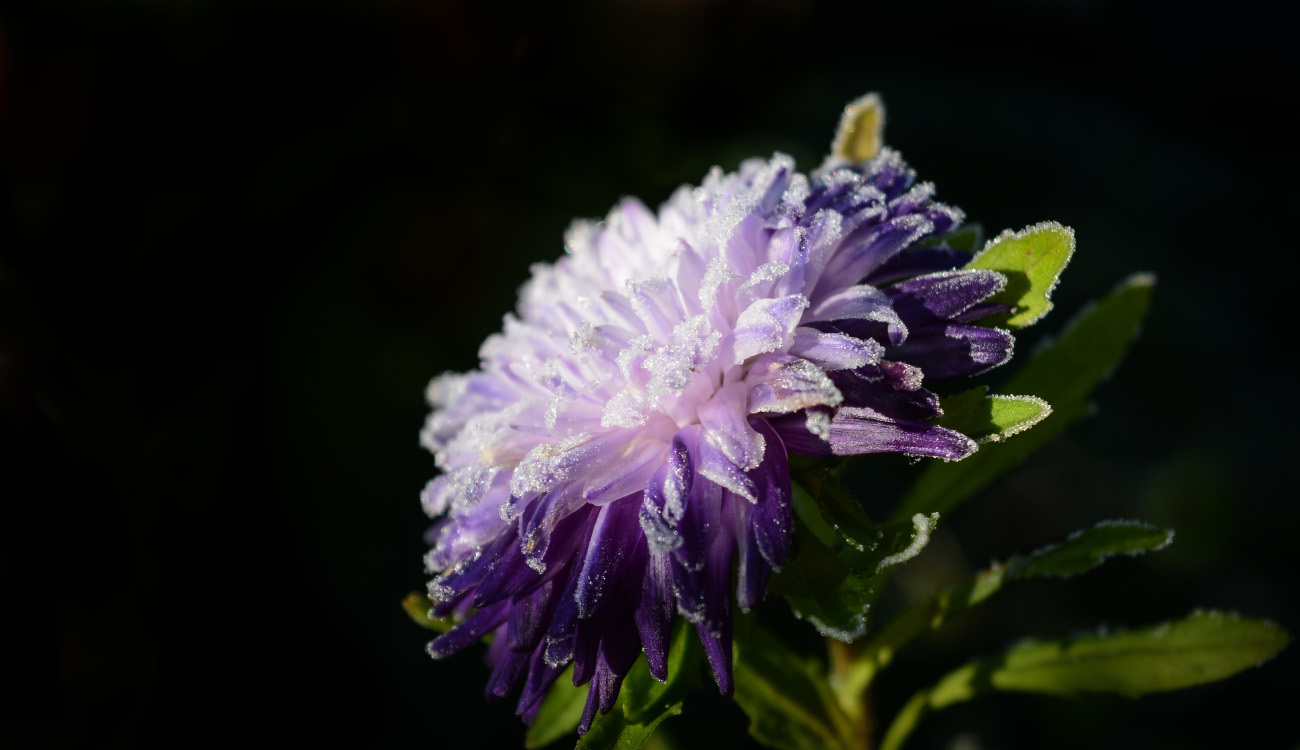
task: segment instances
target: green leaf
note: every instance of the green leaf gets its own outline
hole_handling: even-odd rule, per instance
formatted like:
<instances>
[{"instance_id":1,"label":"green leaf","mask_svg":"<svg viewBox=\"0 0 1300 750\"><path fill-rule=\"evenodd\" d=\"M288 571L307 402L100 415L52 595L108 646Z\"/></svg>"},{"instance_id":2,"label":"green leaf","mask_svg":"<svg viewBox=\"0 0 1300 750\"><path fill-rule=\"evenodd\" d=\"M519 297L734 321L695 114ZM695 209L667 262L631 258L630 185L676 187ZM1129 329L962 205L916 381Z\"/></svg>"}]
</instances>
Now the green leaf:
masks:
<instances>
[{"instance_id":1,"label":"green leaf","mask_svg":"<svg viewBox=\"0 0 1300 750\"><path fill-rule=\"evenodd\" d=\"M611 710L608 714L598 715L586 735L581 738L576 746L577 750L599 749L604 750L636 750L644 745L663 721L682 712L682 704L678 702L666 708L646 723L630 724L620 710Z\"/></svg>"},{"instance_id":2,"label":"green leaf","mask_svg":"<svg viewBox=\"0 0 1300 750\"><path fill-rule=\"evenodd\" d=\"M834 465L822 460L816 460L793 456L791 462L791 472L796 494L804 495L795 502L805 504L810 502L816 505L814 511L803 510L801 518L825 545L835 550L849 567L867 566L869 561L853 553L865 554L879 544L882 532L867 516L856 499L844 488L835 475Z\"/></svg>"},{"instance_id":3,"label":"green leaf","mask_svg":"<svg viewBox=\"0 0 1300 750\"><path fill-rule=\"evenodd\" d=\"M1025 556L994 565L965 582L953 586L904 610L864 646L843 681L861 692L876 674L890 663L897 652L925 633L939 628L957 615L985 601L1010 581L1048 576L1067 577L1090 571L1114 555L1136 555L1162 549L1172 541L1173 531L1135 521L1106 521L1088 529L1076 532L1060 543L1044 547Z\"/></svg>"},{"instance_id":4,"label":"green leaf","mask_svg":"<svg viewBox=\"0 0 1300 750\"><path fill-rule=\"evenodd\" d=\"M1052 307L1050 296L1058 282L1060 274L1074 253L1075 239L1073 230L1055 222L1043 222L1017 232L1005 231L993 240L967 264L966 268L998 271L1007 277L1007 286L987 301L1011 305L1013 312L993 316L982 321L985 325L1004 325L1016 328L1030 325L1042 318Z\"/></svg>"},{"instance_id":5,"label":"green leaf","mask_svg":"<svg viewBox=\"0 0 1300 750\"><path fill-rule=\"evenodd\" d=\"M1093 527L1076 532L1059 544L1041 548L1024 558L1014 559L1008 565L1009 575L1016 579L1046 576L1068 577L1090 571L1109 558L1118 555L1133 556L1163 549L1171 543L1174 535L1173 531L1130 520L1103 521Z\"/></svg>"},{"instance_id":6,"label":"green leaf","mask_svg":"<svg viewBox=\"0 0 1300 750\"><path fill-rule=\"evenodd\" d=\"M575 686L572 682L572 668L570 667L556 680L545 698L535 721L528 731L525 740L525 747L532 750L546 746L576 732L585 703L589 685Z\"/></svg>"},{"instance_id":7,"label":"green leaf","mask_svg":"<svg viewBox=\"0 0 1300 750\"><path fill-rule=\"evenodd\" d=\"M454 624L448 619L443 619L432 617L432 604L426 596L416 593L410 593L402 600L402 605L407 614L416 624L439 633L446 633Z\"/></svg>"},{"instance_id":8,"label":"green leaf","mask_svg":"<svg viewBox=\"0 0 1300 750\"><path fill-rule=\"evenodd\" d=\"M828 474L816 479L817 498L828 501L820 506L800 484L796 484L794 506L797 518L794 549L791 558L773 580L770 591L786 598L795 616L811 623L821 635L848 643L865 634L867 612L885 579L881 574L889 568L914 557L927 543L938 517L917 514L911 519L877 526L869 523L859 507L853 514L856 504ZM832 514L844 524L833 524L825 517Z\"/></svg>"},{"instance_id":9,"label":"green leaf","mask_svg":"<svg viewBox=\"0 0 1300 750\"><path fill-rule=\"evenodd\" d=\"M998 395L987 396L988 386L980 386L973 389L940 399L943 413L937 421L938 425L963 433L981 443L997 442L1031 428L1051 414L1051 407L1045 400L1034 396Z\"/></svg>"},{"instance_id":10,"label":"green leaf","mask_svg":"<svg viewBox=\"0 0 1300 750\"><path fill-rule=\"evenodd\" d=\"M1033 393L1051 403L1054 411L1035 428L1014 440L986 447L959 462L931 463L918 478L896 512L895 519L905 519L918 512L936 511L946 513L1000 476L1090 410L1088 395L1111 374L1135 337L1150 300L1155 278L1146 273L1129 277L1111 294L1080 312L1055 341L1047 341L1003 387L1010 392Z\"/></svg>"},{"instance_id":11,"label":"green leaf","mask_svg":"<svg viewBox=\"0 0 1300 750\"><path fill-rule=\"evenodd\" d=\"M935 685L916 694L896 716L881 745L882 750L898 750L917 723L929 713L992 691L1028 692L1067 696L1083 693L1113 693L1134 698L1151 693L1171 691L1221 680L1269 660L1287 645L1291 636L1273 623L1217 612L1196 612L1186 618L1138 630L1115 633L1101 633L1051 641L1023 641L1001 655L968 663L940 679Z\"/></svg>"},{"instance_id":12,"label":"green leaf","mask_svg":"<svg viewBox=\"0 0 1300 750\"><path fill-rule=\"evenodd\" d=\"M695 636L695 627L680 618L669 649L667 682L660 684L651 676L644 655L639 658L625 679L619 694L619 704L605 714L597 714L588 731L577 743L579 750L635 750L644 744L663 721L682 712L682 703L687 693L698 681L702 648Z\"/></svg>"},{"instance_id":13,"label":"green leaf","mask_svg":"<svg viewBox=\"0 0 1300 750\"><path fill-rule=\"evenodd\" d=\"M783 595L797 618L808 621L823 636L849 643L866 633L866 616L874 593L868 581L848 568L815 538L796 527L796 548L784 567L773 579L770 588L772 594Z\"/></svg>"},{"instance_id":14,"label":"green leaf","mask_svg":"<svg viewBox=\"0 0 1300 750\"><path fill-rule=\"evenodd\" d=\"M823 667L794 653L781 641L756 625L748 630L738 627L734 651L735 701L750 719L749 732L760 744L780 750L831 750L854 747L855 729L838 705L834 694L824 675Z\"/></svg>"}]
</instances>

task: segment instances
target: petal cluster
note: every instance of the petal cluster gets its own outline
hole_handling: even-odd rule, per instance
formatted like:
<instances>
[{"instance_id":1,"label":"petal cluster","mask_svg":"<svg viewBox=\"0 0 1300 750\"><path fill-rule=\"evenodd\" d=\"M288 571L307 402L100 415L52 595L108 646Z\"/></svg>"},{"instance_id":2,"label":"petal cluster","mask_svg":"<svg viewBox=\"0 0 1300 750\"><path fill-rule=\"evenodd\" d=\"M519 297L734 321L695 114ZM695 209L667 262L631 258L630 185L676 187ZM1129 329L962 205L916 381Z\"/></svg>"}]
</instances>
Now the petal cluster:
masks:
<instances>
[{"instance_id":1,"label":"petal cluster","mask_svg":"<svg viewBox=\"0 0 1300 750\"><path fill-rule=\"evenodd\" d=\"M744 163L736 174L713 170L698 188L682 188L657 213L626 199L601 222L576 222L566 237L566 255L552 265L537 264L502 332L484 342L479 370L435 378L427 394L434 409L420 437L442 470L421 495L425 510L434 519L426 561L435 615L455 617L459 624L428 645L435 659L450 655L491 634L489 698L520 693L517 713L531 722L550 686L570 663L575 684L592 683L580 730L613 705L623 678L642 652L656 678L664 679L671 622L677 613L696 625L721 692L731 693L731 607L753 608L789 553L793 522L788 454L823 456L892 452L959 460L977 448L967 436L932 424L940 403L924 383L973 375L1008 360L1013 342L1009 332L973 323L1000 308L987 300L1007 283L996 271L958 270L969 256L926 241L960 223L960 211L939 203L896 153L888 150L864 164L832 159L807 177L784 155Z\"/></svg>"}]
</instances>

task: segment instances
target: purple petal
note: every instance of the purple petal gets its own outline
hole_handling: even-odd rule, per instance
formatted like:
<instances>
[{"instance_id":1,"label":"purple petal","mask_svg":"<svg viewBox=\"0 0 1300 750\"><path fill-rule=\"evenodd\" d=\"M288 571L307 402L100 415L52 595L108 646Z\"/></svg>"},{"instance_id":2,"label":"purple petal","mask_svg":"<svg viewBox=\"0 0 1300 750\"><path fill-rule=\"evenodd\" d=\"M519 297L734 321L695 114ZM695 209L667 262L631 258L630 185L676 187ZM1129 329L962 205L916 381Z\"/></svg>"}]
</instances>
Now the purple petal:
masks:
<instances>
[{"instance_id":1,"label":"purple petal","mask_svg":"<svg viewBox=\"0 0 1300 750\"><path fill-rule=\"evenodd\" d=\"M819 300L804 318L805 323L832 322L841 324L845 321L868 321L887 326L888 340L891 344L898 344L907 339L907 326L894 309L893 303L885 293L872 286L860 285L847 288Z\"/></svg>"},{"instance_id":2,"label":"purple petal","mask_svg":"<svg viewBox=\"0 0 1300 750\"><path fill-rule=\"evenodd\" d=\"M781 438L787 450L793 454L818 458L828 458L834 455L830 444L826 439L829 435L829 428L831 416L831 409L811 409L804 413L768 417L766 421ZM824 429L824 436L813 431L809 425L809 420L818 420Z\"/></svg>"},{"instance_id":3,"label":"purple petal","mask_svg":"<svg viewBox=\"0 0 1300 750\"><path fill-rule=\"evenodd\" d=\"M940 402L936 395L921 386L921 373L919 369L904 363L884 361L878 365L851 371L834 372L831 377L844 395L845 405L866 407L891 416L923 420L932 418L940 414Z\"/></svg>"},{"instance_id":4,"label":"purple petal","mask_svg":"<svg viewBox=\"0 0 1300 750\"><path fill-rule=\"evenodd\" d=\"M786 449L777 433L762 419L752 419L753 426L766 437L768 448L763 465L749 473L758 490L758 502L752 510L751 519L758 548L764 559L775 569L779 570L787 558L793 526L790 474Z\"/></svg>"},{"instance_id":5,"label":"purple petal","mask_svg":"<svg viewBox=\"0 0 1300 750\"><path fill-rule=\"evenodd\" d=\"M436 602L444 602L454 600L467 592L502 563L512 550L517 549L518 536L513 527L511 527L468 563L440 576L430 583L429 595Z\"/></svg>"},{"instance_id":6,"label":"purple petal","mask_svg":"<svg viewBox=\"0 0 1300 750\"><path fill-rule=\"evenodd\" d=\"M730 460L720 449L703 440L699 443L696 483L711 483L744 497L752 501L756 499L756 490L746 472Z\"/></svg>"},{"instance_id":7,"label":"purple petal","mask_svg":"<svg viewBox=\"0 0 1300 750\"><path fill-rule=\"evenodd\" d=\"M818 366L802 358L781 354L760 356L752 365L745 382L750 385L747 401L747 413L788 413L815 406L837 406L842 400L842 396L826 373Z\"/></svg>"},{"instance_id":8,"label":"purple petal","mask_svg":"<svg viewBox=\"0 0 1300 750\"><path fill-rule=\"evenodd\" d=\"M489 679L485 693L485 699L490 700L503 698L519 686L525 675L533 654L529 652L518 652L505 649L506 653L497 662Z\"/></svg>"},{"instance_id":9,"label":"purple petal","mask_svg":"<svg viewBox=\"0 0 1300 750\"><path fill-rule=\"evenodd\" d=\"M583 497L589 504L601 505L640 492L646 485L657 468L664 463L665 447L659 439L634 440L624 455L596 470L584 486Z\"/></svg>"},{"instance_id":10,"label":"purple petal","mask_svg":"<svg viewBox=\"0 0 1300 750\"><path fill-rule=\"evenodd\" d=\"M637 521L637 517L643 498L638 494L608 504L600 508L591 536L575 595L578 603L578 618L585 618L590 616L608 593L611 586L619 581L625 564L641 536L641 530Z\"/></svg>"},{"instance_id":11,"label":"purple petal","mask_svg":"<svg viewBox=\"0 0 1300 750\"><path fill-rule=\"evenodd\" d=\"M935 230L934 222L922 214L907 214L898 216L877 225L857 230L847 238L835 257L828 264L819 282L816 294L823 293L830 289L831 280L842 280L852 283L858 283L885 262Z\"/></svg>"},{"instance_id":12,"label":"purple petal","mask_svg":"<svg viewBox=\"0 0 1300 750\"><path fill-rule=\"evenodd\" d=\"M916 420L891 418L867 408L853 407L841 407L831 421L830 440L835 455L845 456L872 453L900 453L956 460L963 458L976 450L977 446L971 439L960 433Z\"/></svg>"},{"instance_id":13,"label":"purple petal","mask_svg":"<svg viewBox=\"0 0 1300 750\"><path fill-rule=\"evenodd\" d=\"M884 348L874 340L864 340L841 333L825 333L812 328L800 328L796 331L789 353L807 360L828 371L835 370L853 369L877 362L883 354Z\"/></svg>"},{"instance_id":14,"label":"purple petal","mask_svg":"<svg viewBox=\"0 0 1300 750\"><path fill-rule=\"evenodd\" d=\"M724 386L715 392L709 402L699 408L698 415L704 431L702 439L717 448L733 463L745 471L756 466L762 459L764 447L762 437L751 428L746 419L748 413L747 404L748 387L741 381Z\"/></svg>"},{"instance_id":15,"label":"purple petal","mask_svg":"<svg viewBox=\"0 0 1300 750\"><path fill-rule=\"evenodd\" d=\"M949 325L919 332L903 345L887 351L888 358L906 362L921 368L927 379L938 380L971 376L1000 365L1011 357L1014 339L1010 332L1000 329L968 325Z\"/></svg>"},{"instance_id":16,"label":"purple petal","mask_svg":"<svg viewBox=\"0 0 1300 750\"><path fill-rule=\"evenodd\" d=\"M670 628L674 610L674 600L669 555L661 554L649 557L642 586L642 598L635 614L636 623L651 675L663 683L667 678L667 656L670 639Z\"/></svg>"},{"instance_id":17,"label":"purple petal","mask_svg":"<svg viewBox=\"0 0 1300 750\"><path fill-rule=\"evenodd\" d=\"M734 354L734 364L740 364L750 357L782 348L787 344L804 311L808 306L808 299L801 295L796 294L774 299L764 297L754 302L738 316L733 332L729 336Z\"/></svg>"},{"instance_id":18,"label":"purple petal","mask_svg":"<svg viewBox=\"0 0 1300 750\"><path fill-rule=\"evenodd\" d=\"M512 602L505 641L512 652L533 651L540 641L550 623L551 616L554 612L558 587L554 580L549 580L526 595L516 596Z\"/></svg>"},{"instance_id":19,"label":"purple petal","mask_svg":"<svg viewBox=\"0 0 1300 750\"><path fill-rule=\"evenodd\" d=\"M427 652L435 659L441 659L456 653L471 645L488 633L504 623L509 613L509 602L502 602L479 610L467 619L433 640L426 647Z\"/></svg>"},{"instance_id":20,"label":"purple petal","mask_svg":"<svg viewBox=\"0 0 1300 750\"><path fill-rule=\"evenodd\" d=\"M938 318L951 318L1004 289L1007 281L1003 274L989 270L966 270L936 273L909 279L892 286L886 291L894 300L895 308L904 319L911 319L913 314L928 314Z\"/></svg>"},{"instance_id":21,"label":"purple petal","mask_svg":"<svg viewBox=\"0 0 1300 750\"><path fill-rule=\"evenodd\" d=\"M530 662L528 675L516 711L527 725L531 725L535 719L543 701L550 688L564 670L566 666L548 664L543 655L543 649L539 648L534 653Z\"/></svg>"},{"instance_id":22,"label":"purple petal","mask_svg":"<svg viewBox=\"0 0 1300 750\"><path fill-rule=\"evenodd\" d=\"M704 587L703 618L696 626L721 694L728 697L733 693L732 670L732 620L730 604L730 583L732 558L735 551L735 540L731 534L720 534L709 554L709 563L705 571L706 579Z\"/></svg>"},{"instance_id":23,"label":"purple petal","mask_svg":"<svg viewBox=\"0 0 1300 750\"><path fill-rule=\"evenodd\" d=\"M740 607L747 612L754 608L762 599L772 569L759 550L751 518L755 508L749 503L733 499L725 504L724 511L729 526L738 542L737 599Z\"/></svg>"},{"instance_id":24,"label":"purple petal","mask_svg":"<svg viewBox=\"0 0 1300 750\"><path fill-rule=\"evenodd\" d=\"M697 447L700 429L698 425L691 425L681 429L673 438L664 464L655 472L646 488L640 515L640 523L651 553L656 554L675 548L682 542L675 528L683 515L689 492L695 475L692 453Z\"/></svg>"}]
</instances>

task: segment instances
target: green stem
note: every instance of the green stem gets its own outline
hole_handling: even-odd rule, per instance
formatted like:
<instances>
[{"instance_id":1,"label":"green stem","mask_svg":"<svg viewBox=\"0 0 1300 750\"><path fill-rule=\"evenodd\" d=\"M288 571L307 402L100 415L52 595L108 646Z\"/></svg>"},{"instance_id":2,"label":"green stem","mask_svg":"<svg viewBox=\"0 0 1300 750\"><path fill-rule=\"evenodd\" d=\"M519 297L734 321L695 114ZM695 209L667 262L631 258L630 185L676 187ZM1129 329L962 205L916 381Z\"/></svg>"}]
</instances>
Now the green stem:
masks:
<instances>
[{"instance_id":1,"label":"green stem","mask_svg":"<svg viewBox=\"0 0 1300 750\"><path fill-rule=\"evenodd\" d=\"M872 750L873 725L870 702L869 685L870 678L863 679L860 658L861 643L844 643L832 638L826 638L831 671L830 683L838 704L852 725L853 733L853 746L861 750Z\"/></svg>"}]
</instances>

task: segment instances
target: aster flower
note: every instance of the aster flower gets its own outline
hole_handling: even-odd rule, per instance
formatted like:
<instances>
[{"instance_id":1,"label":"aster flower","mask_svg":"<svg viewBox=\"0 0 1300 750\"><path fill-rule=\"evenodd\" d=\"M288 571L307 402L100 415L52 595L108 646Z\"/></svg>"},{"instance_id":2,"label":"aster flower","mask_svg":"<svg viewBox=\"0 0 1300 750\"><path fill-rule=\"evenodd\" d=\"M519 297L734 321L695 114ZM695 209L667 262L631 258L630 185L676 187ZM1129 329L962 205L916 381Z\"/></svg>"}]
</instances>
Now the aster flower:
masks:
<instances>
[{"instance_id":1,"label":"aster flower","mask_svg":"<svg viewBox=\"0 0 1300 750\"><path fill-rule=\"evenodd\" d=\"M613 706L623 678L643 651L652 675L664 680L672 621L677 613L695 625L720 692L732 693L731 607L754 608L790 553L793 522L789 454L816 457L893 453L957 460L978 449L971 437L933 423L942 410L929 384L974 375L1006 362L1013 350L1010 332L975 322L1009 308L989 300L1008 283L1001 272L961 268L970 257L933 240L961 224L961 211L941 203L895 151L845 146L855 135L845 128L831 158L806 177L786 155L744 162L735 174L712 170L699 187L683 187L656 213L632 198L619 203L602 223L579 221L567 232L566 255L553 264L537 264L502 332L484 342L478 371L440 376L428 387L432 411L421 437L442 472L421 495L425 510L434 519L426 562L435 614L458 622L427 647L435 659L451 655L490 635L488 697L503 698L521 688L517 712L530 723L552 683L571 662L575 684L592 683L579 731Z\"/></svg>"}]
</instances>

